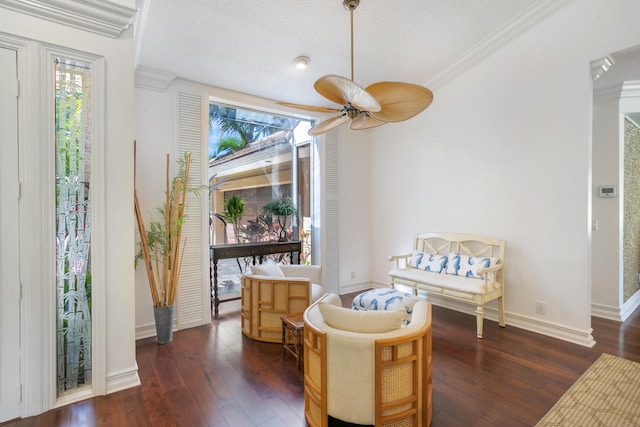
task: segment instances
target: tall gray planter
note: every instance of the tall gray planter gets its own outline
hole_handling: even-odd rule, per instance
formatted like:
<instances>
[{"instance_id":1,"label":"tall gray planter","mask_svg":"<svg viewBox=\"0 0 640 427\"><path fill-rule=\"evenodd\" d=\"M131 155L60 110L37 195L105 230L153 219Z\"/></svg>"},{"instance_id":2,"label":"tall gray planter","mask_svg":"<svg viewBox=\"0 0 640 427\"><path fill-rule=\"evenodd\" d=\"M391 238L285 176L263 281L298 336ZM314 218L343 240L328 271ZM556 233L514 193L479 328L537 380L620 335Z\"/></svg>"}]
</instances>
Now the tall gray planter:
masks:
<instances>
[{"instance_id":1,"label":"tall gray planter","mask_svg":"<svg viewBox=\"0 0 640 427\"><path fill-rule=\"evenodd\" d=\"M175 315L175 305L169 305L171 306L158 307L154 307L154 314L156 330L157 335L156 336L158 344L165 344L172 341L173 330L173 326Z\"/></svg>"}]
</instances>

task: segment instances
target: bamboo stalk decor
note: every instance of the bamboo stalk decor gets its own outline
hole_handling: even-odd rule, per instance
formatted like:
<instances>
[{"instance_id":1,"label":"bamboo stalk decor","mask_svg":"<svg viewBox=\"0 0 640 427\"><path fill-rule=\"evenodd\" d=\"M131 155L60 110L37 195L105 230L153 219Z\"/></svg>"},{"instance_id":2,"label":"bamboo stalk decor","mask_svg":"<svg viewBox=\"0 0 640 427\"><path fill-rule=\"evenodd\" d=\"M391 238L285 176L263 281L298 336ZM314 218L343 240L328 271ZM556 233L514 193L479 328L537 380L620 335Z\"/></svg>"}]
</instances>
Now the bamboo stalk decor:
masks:
<instances>
[{"instance_id":1,"label":"bamboo stalk decor","mask_svg":"<svg viewBox=\"0 0 640 427\"><path fill-rule=\"evenodd\" d=\"M191 160L191 153L186 153L178 162L180 167L176 176L170 181L170 155L166 156L166 181L165 200L162 206L157 208L158 213L162 216L162 221L150 221L148 230L145 224L139 204L137 189L134 184L134 208L140 237L139 250L136 256L136 263L141 260L144 262L154 307L164 307L174 305L176 297L186 238L182 239L182 228L185 217L185 208L187 191L193 191L188 186L189 173Z\"/></svg>"}]
</instances>

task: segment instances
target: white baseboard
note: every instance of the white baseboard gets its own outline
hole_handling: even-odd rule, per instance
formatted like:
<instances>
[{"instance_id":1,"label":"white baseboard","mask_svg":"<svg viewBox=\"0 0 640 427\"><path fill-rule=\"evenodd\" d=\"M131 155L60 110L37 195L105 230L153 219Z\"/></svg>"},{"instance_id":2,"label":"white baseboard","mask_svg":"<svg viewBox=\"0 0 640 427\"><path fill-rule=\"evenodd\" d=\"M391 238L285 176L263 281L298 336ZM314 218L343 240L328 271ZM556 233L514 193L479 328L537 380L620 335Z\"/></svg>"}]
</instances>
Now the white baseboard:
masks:
<instances>
[{"instance_id":1,"label":"white baseboard","mask_svg":"<svg viewBox=\"0 0 640 427\"><path fill-rule=\"evenodd\" d=\"M158 334L157 333L155 325L155 321L150 323L145 324L136 327L136 340L145 338L154 337ZM200 326L207 323L198 322L193 324L188 324L180 329L187 329L191 327ZM173 330L174 332L178 330L174 320Z\"/></svg>"},{"instance_id":2,"label":"white baseboard","mask_svg":"<svg viewBox=\"0 0 640 427\"><path fill-rule=\"evenodd\" d=\"M593 303L591 306L591 312L592 316L603 318L619 322L624 322L640 305L640 291L637 292L623 304L621 308L614 306Z\"/></svg>"},{"instance_id":3,"label":"white baseboard","mask_svg":"<svg viewBox=\"0 0 640 427\"><path fill-rule=\"evenodd\" d=\"M155 324L156 323L153 322L145 324L136 327L136 340L152 337L156 336L156 331Z\"/></svg>"},{"instance_id":4,"label":"white baseboard","mask_svg":"<svg viewBox=\"0 0 640 427\"><path fill-rule=\"evenodd\" d=\"M623 304L620 317L623 323L635 310L640 304L640 291L637 291L628 301Z\"/></svg>"},{"instance_id":5,"label":"white baseboard","mask_svg":"<svg viewBox=\"0 0 640 427\"><path fill-rule=\"evenodd\" d=\"M617 307L607 305L599 304L592 303L591 308L591 315L597 317L615 321L622 322L621 313L620 309Z\"/></svg>"},{"instance_id":6,"label":"white baseboard","mask_svg":"<svg viewBox=\"0 0 640 427\"><path fill-rule=\"evenodd\" d=\"M376 286L374 286L371 282L368 281L364 282L353 283L348 285L341 284L339 287L339 292L342 296L342 294L346 294L363 291L364 291Z\"/></svg>"},{"instance_id":7,"label":"white baseboard","mask_svg":"<svg viewBox=\"0 0 640 427\"><path fill-rule=\"evenodd\" d=\"M509 312L505 312L505 321L508 326L512 326L561 340L570 342L587 347L593 347L596 343L591 333L593 329L583 330L572 328L562 325ZM470 315L475 316L476 305L456 301L434 295L429 295L429 301L436 305L462 312ZM498 323L498 314L497 309L488 305L484 305L484 318Z\"/></svg>"},{"instance_id":8,"label":"white baseboard","mask_svg":"<svg viewBox=\"0 0 640 427\"><path fill-rule=\"evenodd\" d=\"M138 386L141 384L138 374L138 367L136 362L133 367L108 374L107 377L106 390L107 394Z\"/></svg>"},{"instance_id":9,"label":"white baseboard","mask_svg":"<svg viewBox=\"0 0 640 427\"><path fill-rule=\"evenodd\" d=\"M505 320L506 324L526 330L573 343L587 347L593 347L596 343L591 333L592 329L586 330L581 330L550 322L543 321L514 313L505 312ZM432 304L464 313L471 315L475 317L475 312L476 306L472 304L441 297L437 295L429 295L429 300ZM497 309L492 306L496 303L492 302L484 306L484 318L493 321L498 322L498 316ZM385 283L376 283L377 287L390 287ZM471 332L475 335L475 330Z\"/></svg>"},{"instance_id":10,"label":"white baseboard","mask_svg":"<svg viewBox=\"0 0 640 427\"><path fill-rule=\"evenodd\" d=\"M622 306L622 310L620 312L620 318L622 319L623 323L640 305L640 291L638 291L630 297Z\"/></svg>"},{"instance_id":11,"label":"white baseboard","mask_svg":"<svg viewBox=\"0 0 640 427\"><path fill-rule=\"evenodd\" d=\"M567 326L519 315L511 313L505 313L506 320L508 324L523 329L583 346L588 347L593 347L596 343L592 335L592 329L584 330L567 327Z\"/></svg>"}]
</instances>

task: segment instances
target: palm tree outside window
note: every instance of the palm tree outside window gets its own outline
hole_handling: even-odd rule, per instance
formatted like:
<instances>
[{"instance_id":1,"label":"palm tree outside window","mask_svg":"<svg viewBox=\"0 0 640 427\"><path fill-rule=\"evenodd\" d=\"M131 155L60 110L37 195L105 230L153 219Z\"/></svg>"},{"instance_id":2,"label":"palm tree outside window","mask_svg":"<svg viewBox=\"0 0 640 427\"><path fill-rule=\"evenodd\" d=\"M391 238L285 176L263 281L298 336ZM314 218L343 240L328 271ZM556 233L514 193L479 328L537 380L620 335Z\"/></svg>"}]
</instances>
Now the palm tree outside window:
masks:
<instances>
[{"instance_id":1,"label":"palm tree outside window","mask_svg":"<svg viewBox=\"0 0 640 427\"><path fill-rule=\"evenodd\" d=\"M311 121L212 102L209 113L209 168L211 228L210 237L211 244L228 244L261 241L278 240L281 232L276 218L268 218L263 215L263 206L274 199L291 198L300 214L287 223L287 228L284 232L290 240L303 240L302 262L310 263L311 251L311 159L310 138L307 133L311 125ZM225 223L223 214L228 200L241 198L245 209L242 217L233 225L229 220ZM235 277L230 280L239 282L239 271L235 266Z\"/></svg>"}]
</instances>

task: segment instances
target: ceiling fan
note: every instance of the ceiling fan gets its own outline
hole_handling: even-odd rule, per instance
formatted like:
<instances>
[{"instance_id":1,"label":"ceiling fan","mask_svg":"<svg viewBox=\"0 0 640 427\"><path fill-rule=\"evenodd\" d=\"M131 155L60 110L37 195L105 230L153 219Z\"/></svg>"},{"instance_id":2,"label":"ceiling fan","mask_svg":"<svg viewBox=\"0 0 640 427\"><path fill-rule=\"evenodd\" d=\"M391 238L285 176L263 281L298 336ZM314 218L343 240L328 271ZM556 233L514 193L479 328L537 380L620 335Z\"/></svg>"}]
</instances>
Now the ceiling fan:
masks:
<instances>
[{"instance_id":1,"label":"ceiling fan","mask_svg":"<svg viewBox=\"0 0 640 427\"><path fill-rule=\"evenodd\" d=\"M380 82L372 84L365 89L354 82L354 59L353 20L354 10L358 7L360 0L343 0L344 7L350 12L351 24L351 79L333 74L322 76L314 83L314 87L318 93L333 102L342 105L342 108L335 108L305 105L281 102L278 104L290 107L310 111L332 113L339 114L321 122L309 130L309 135L320 135L347 123L351 129L358 130L371 128L391 122L398 122L406 120L420 113L430 105L433 99L433 94L429 89L415 84L399 82Z\"/></svg>"}]
</instances>

